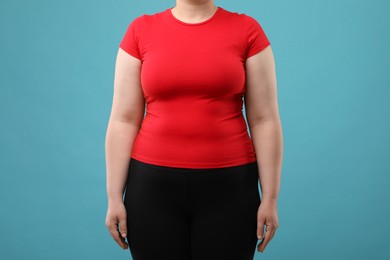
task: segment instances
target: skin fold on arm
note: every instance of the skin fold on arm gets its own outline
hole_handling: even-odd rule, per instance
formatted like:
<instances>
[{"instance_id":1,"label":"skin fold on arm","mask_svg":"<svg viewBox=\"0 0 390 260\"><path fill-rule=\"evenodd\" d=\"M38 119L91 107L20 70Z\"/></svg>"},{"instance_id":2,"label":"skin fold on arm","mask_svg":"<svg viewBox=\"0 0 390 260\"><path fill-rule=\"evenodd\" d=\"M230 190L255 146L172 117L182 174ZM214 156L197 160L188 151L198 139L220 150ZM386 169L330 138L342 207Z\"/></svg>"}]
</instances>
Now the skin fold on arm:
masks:
<instances>
[{"instance_id":1,"label":"skin fold on arm","mask_svg":"<svg viewBox=\"0 0 390 260\"><path fill-rule=\"evenodd\" d=\"M283 151L283 140L281 123L279 113L277 95L277 85L274 58L271 46L270 45L262 51L248 58L245 65L246 71L246 93L244 97L246 116L259 167L259 177L262 196L262 201L258 211L258 223L257 234L260 238L264 236L264 224L266 227L266 233L264 238L258 246L258 251L263 251L273 236L278 226L277 202L280 185Z\"/></svg>"}]
</instances>

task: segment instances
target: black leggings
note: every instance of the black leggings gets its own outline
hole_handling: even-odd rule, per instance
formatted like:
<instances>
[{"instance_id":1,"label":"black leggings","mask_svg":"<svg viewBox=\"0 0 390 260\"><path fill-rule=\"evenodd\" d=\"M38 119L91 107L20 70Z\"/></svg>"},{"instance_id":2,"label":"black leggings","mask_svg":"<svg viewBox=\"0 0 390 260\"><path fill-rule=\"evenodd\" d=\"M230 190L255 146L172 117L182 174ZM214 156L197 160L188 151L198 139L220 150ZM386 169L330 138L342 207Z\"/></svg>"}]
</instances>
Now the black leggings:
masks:
<instances>
[{"instance_id":1,"label":"black leggings","mask_svg":"<svg viewBox=\"0 0 390 260\"><path fill-rule=\"evenodd\" d=\"M142 162L131 157L129 167L127 185L124 200L127 213L128 242L131 255L134 260L253 260L258 239L256 235L257 223L257 211L261 201L258 186L258 171L257 162L236 166L217 168L201 169L181 168L155 165Z\"/></svg>"}]
</instances>

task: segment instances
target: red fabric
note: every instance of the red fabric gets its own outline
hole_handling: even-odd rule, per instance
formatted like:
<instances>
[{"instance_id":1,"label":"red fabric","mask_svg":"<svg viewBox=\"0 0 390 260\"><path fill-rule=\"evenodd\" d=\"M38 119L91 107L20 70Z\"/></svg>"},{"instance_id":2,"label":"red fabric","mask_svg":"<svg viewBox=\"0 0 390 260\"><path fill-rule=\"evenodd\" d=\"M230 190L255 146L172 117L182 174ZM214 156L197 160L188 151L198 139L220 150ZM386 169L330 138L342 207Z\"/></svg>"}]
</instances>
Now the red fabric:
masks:
<instances>
[{"instance_id":1,"label":"red fabric","mask_svg":"<svg viewBox=\"0 0 390 260\"><path fill-rule=\"evenodd\" d=\"M174 17L170 8L156 14L144 14L135 18L129 25L119 46L129 54L141 60L141 84L146 103L146 114L136 139L130 156L144 162L164 166L194 168L210 168L234 166L256 161L255 150L249 135L243 113L243 96L245 92L245 59L261 51L270 44L260 24L251 16L234 12L219 7L212 17L201 23L185 23Z\"/></svg>"}]
</instances>

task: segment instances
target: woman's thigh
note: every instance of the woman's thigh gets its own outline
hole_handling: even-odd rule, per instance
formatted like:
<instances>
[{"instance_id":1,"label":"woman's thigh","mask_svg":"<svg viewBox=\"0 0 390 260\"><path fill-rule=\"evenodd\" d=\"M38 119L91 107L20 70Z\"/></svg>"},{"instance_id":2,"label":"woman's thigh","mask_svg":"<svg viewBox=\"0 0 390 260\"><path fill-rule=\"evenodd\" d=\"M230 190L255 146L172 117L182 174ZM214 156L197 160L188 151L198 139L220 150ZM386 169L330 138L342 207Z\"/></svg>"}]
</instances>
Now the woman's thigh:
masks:
<instances>
[{"instance_id":1,"label":"woman's thigh","mask_svg":"<svg viewBox=\"0 0 390 260\"><path fill-rule=\"evenodd\" d=\"M190 259L190 221L186 212L186 198L185 175L183 172L170 170L169 167L163 167L155 166L143 163L132 158L130 162L126 191L124 201L127 213L128 240L130 252L134 260L151 260L160 259L183 260Z\"/></svg>"},{"instance_id":2,"label":"woman's thigh","mask_svg":"<svg viewBox=\"0 0 390 260\"><path fill-rule=\"evenodd\" d=\"M257 241L256 231L257 227L257 211L261 201L258 186L258 173L257 162L234 167L229 167L211 170L207 172L193 172L188 175L189 203L192 215L191 230L191 252L193 260L213 260L217 259L232 260L252 260L255 252Z\"/></svg>"}]
</instances>

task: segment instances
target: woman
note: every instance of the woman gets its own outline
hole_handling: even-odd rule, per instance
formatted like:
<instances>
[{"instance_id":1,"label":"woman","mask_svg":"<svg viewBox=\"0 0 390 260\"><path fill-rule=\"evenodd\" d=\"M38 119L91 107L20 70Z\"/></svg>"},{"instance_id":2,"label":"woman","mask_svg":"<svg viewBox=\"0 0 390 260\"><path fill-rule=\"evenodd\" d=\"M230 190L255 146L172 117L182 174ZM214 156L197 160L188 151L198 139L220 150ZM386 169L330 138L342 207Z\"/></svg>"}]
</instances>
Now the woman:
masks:
<instances>
[{"instance_id":1,"label":"woman","mask_svg":"<svg viewBox=\"0 0 390 260\"><path fill-rule=\"evenodd\" d=\"M106 136L106 153L108 206L106 225L115 241L124 249L129 248L134 260L177 259L214 260L225 259L240 260L253 259L257 241L261 240L257 248L262 253L278 227L277 205L282 159L283 139L278 109L274 61L270 43L260 25L254 18L215 6L213 0L176 0L176 6L155 14L139 16L130 23L120 45L117 56L115 71L113 103ZM242 112L244 102L251 138ZM263 194L261 200L258 188L258 180Z\"/></svg>"}]
</instances>

